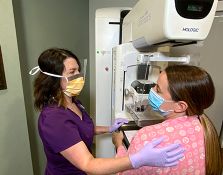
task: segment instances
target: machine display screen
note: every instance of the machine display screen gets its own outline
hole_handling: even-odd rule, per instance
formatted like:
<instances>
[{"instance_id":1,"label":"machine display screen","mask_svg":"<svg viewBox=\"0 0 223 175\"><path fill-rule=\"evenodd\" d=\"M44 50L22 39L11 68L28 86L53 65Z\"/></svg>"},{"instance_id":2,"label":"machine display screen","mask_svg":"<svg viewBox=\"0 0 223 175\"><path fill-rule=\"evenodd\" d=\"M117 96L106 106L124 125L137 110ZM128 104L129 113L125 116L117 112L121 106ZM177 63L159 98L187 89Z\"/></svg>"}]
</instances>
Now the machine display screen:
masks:
<instances>
[{"instance_id":1,"label":"machine display screen","mask_svg":"<svg viewBox=\"0 0 223 175\"><path fill-rule=\"evenodd\" d=\"M204 18L208 15L212 8L214 1L215 0L175 0L175 6L177 11L179 15L185 18L192 19L200 19Z\"/></svg>"},{"instance_id":2,"label":"machine display screen","mask_svg":"<svg viewBox=\"0 0 223 175\"><path fill-rule=\"evenodd\" d=\"M188 4L187 9L189 11L197 12L201 12L203 10L203 6L202 5L192 4Z\"/></svg>"}]
</instances>

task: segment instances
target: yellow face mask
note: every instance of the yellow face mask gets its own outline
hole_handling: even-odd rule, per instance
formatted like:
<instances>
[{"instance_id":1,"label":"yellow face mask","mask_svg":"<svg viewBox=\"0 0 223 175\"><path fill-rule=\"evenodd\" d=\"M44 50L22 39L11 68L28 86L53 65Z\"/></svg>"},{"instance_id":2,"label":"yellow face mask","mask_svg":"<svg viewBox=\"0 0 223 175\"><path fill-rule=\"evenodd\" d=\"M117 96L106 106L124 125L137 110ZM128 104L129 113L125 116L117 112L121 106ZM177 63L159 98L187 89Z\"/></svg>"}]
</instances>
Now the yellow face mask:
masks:
<instances>
[{"instance_id":1,"label":"yellow face mask","mask_svg":"<svg viewBox=\"0 0 223 175\"><path fill-rule=\"evenodd\" d=\"M78 74L67 78L68 82L67 83L66 89L64 91L65 94L70 97L79 95L82 90L84 86L84 77L80 74Z\"/></svg>"},{"instance_id":2,"label":"yellow face mask","mask_svg":"<svg viewBox=\"0 0 223 175\"><path fill-rule=\"evenodd\" d=\"M66 88L63 92L68 96L70 97L79 95L81 91L83 88L85 80L84 76L81 74L77 74L69 77L61 76L63 75L58 75L42 71L39 67L40 66L37 66L33 68L29 73L30 75L34 75L39 71L43 72L42 73L47 75L50 76L61 78L66 78L67 82L67 84Z\"/></svg>"}]
</instances>

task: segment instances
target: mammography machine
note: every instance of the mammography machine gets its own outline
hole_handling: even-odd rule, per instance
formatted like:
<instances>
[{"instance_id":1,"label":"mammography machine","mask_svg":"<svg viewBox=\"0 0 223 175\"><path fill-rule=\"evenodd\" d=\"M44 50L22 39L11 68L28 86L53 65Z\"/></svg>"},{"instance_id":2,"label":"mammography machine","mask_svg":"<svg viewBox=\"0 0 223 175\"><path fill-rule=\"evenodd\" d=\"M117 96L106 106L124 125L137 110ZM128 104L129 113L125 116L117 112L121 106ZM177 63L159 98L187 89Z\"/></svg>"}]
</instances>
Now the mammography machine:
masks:
<instances>
[{"instance_id":1,"label":"mammography machine","mask_svg":"<svg viewBox=\"0 0 223 175\"><path fill-rule=\"evenodd\" d=\"M95 112L96 120L96 124L101 125L110 125L114 119L119 117L126 118L133 124L140 127L160 122L164 119L156 113L148 109L147 103L147 99L150 88L153 87L159 74L170 62L176 63L190 64L191 60L189 55L180 55L180 57L172 57L170 51L170 47L174 47L191 44L204 40L207 36L210 30L214 17L217 4L217 0L139 0L137 4L130 10L129 8L119 8L99 9L96 13L96 46L96 95L95 99L96 108ZM114 152L110 154L108 150L112 150L111 138L105 138L105 135L101 140L100 136L96 138L96 155L102 157L111 157ZM131 128L126 125L126 129Z\"/></svg>"},{"instance_id":2,"label":"mammography machine","mask_svg":"<svg viewBox=\"0 0 223 175\"><path fill-rule=\"evenodd\" d=\"M189 64L190 62L190 55L185 55L178 57L169 57L169 48L194 43L205 39L209 32L214 18L217 2L218 1L203 1L197 0L192 1L172 0L140 0L129 13L125 17L123 21L122 34L122 42L123 43L113 48L113 65L112 114L113 118L125 117L130 120L134 120L137 125L141 127L147 125L153 124L162 121L162 117L147 108L148 101L147 99L150 88L154 86L160 72L169 62ZM165 64L160 64L161 62L167 63Z\"/></svg>"}]
</instances>

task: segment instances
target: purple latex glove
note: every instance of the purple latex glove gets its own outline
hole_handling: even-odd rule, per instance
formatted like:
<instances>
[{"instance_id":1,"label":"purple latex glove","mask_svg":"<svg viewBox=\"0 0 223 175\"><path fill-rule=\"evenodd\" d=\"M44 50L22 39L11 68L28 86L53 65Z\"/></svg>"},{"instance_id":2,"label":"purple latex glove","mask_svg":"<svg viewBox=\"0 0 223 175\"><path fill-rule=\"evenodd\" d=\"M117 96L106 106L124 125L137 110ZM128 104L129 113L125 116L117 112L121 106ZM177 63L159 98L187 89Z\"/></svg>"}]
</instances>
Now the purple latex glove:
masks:
<instances>
[{"instance_id":1,"label":"purple latex glove","mask_svg":"<svg viewBox=\"0 0 223 175\"><path fill-rule=\"evenodd\" d=\"M109 127L109 132L111 133L115 131L121 126L126 123L128 123L128 120L123 118L119 118L115 119L115 120L112 126Z\"/></svg>"},{"instance_id":2,"label":"purple latex glove","mask_svg":"<svg viewBox=\"0 0 223 175\"><path fill-rule=\"evenodd\" d=\"M181 146L180 144L172 144L165 147L159 148L154 148L158 145L164 140L164 136L160 138L156 139L150 143L146 144L141 150L134 154L130 155L129 156L131 163L133 168L138 168L142 166L147 166L164 167L168 167L177 165L179 163L179 159L183 158L184 154L182 153L185 151Z\"/></svg>"}]
</instances>

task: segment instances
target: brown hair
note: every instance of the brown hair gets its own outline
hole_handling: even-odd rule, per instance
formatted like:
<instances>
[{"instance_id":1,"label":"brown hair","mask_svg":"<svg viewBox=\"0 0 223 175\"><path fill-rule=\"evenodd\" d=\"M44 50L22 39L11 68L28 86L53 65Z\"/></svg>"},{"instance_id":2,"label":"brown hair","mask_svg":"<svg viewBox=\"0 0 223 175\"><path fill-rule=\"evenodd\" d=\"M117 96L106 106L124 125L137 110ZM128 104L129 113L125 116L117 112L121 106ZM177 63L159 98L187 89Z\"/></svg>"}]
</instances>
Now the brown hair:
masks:
<instances>
[{"instance_id":1,"label":"brown hair","mask_svg":"<svg viewBox=\"0 0 223 175\"><path fill-rule=\"evenodd\" d=\"M214 126L208 117L203 113L205 109L209 107L213 103L215 95L215 90L213 82L210 76L206 71L201 68L195 66L187 65L171 65L173 66L168 66L165 70L167 77L169 85L169 91L171 96L174 101L185 101L188 106L186 113L189 116L198 115L202 126L204 130L205 151L206 163L206 175L221 175L222 169L222 164L221 151L220 144L217 132Z\"/></svg>"},{"instance_id":2,"label":"brown hair","mask_svg":"<svg viewBox=\"0 0 223 175\"><path fill-rule=\"evenodd\" d=\"M59 78L46 75L41 72L40 72L36 78L34 82L34 105L36 109L40 110L46 105L51 105L55 104L59 106L63 106L66 107L65 101L64 99L64 95L62 91L60 83L61 79ZM79 72L80 70L80 63L78 59L75 54L74 55L71 51L64 49L56 48L52 48L46 50L42 52L38 59L38 64L40 69L44 72L45 72L58 75L62 75L64 68L64 60L68 58L69 57L74 58L77 62L79 66Z\"/></svg>"}]
</instances>

